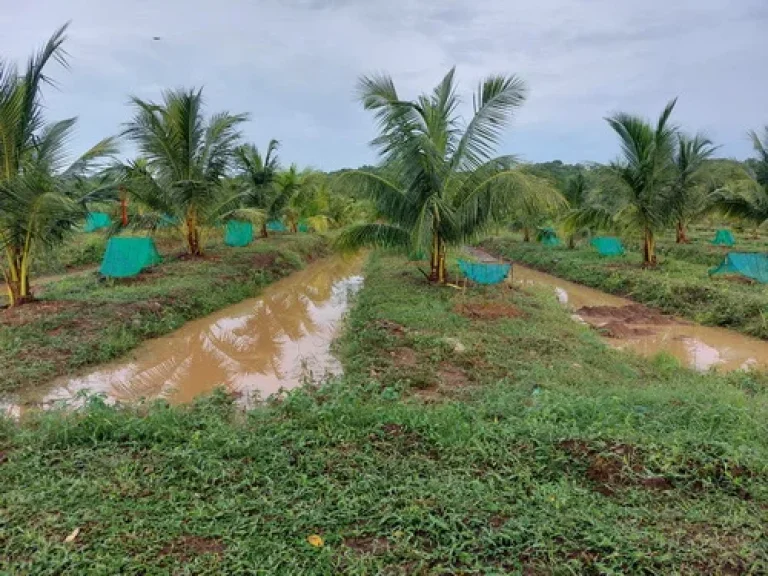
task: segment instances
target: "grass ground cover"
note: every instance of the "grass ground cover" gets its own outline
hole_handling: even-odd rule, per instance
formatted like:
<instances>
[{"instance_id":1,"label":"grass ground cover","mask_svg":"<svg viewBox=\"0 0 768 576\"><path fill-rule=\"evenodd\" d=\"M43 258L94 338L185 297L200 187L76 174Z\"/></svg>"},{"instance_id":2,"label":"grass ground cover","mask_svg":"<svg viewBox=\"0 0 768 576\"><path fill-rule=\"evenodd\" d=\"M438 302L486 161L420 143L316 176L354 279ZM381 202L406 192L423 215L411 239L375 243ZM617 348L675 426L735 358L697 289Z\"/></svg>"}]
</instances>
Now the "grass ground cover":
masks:
<instances>
[{"instance_id":1,"label":"grass ground cover","mask_svg":"<svg viewBox=\"0 0 768 576\"><path fill-rule=\"evenodd\" d=\"M585 245L572 251L562 247L551 248L535 243L524 243L508 236L491 238L483 243L484 248L494 253L576 282L612 293L627 296L637 301L704 324L732 328L753 336L768 338L768 293L763 285L746 283L733 278L715 276L710 278L707 273L710 266L667 257L654 269L642 269L639 254L630 252L625 257L607 258L599 256L595 250Z\"/></svg>"},{"instance_id":2,"label":"grass ground cover","mask_svg":"<svg viewBox=\"0 0 768 576\"><path fill-rule=\"evenodd\" d=\"M706 375L684 370L664 356L652 362L606 348L594 332L570 320L550 294L490 288L460 292L426 285L415 266L376 254L338 347L346 376L322 386L300 389L243 415L223 393L182 408L155 404L118 409L93 401L85 412L41 414L21 423L0 422L0 563L9 573L366 574L472 574L761 573L768 570L768 444L766 387L759 374Z\"/></svg>"},{"instance_id":3,"label":"grass ground cover","mask_svg":"<svg viewBox=\"0 0 768 576\"><path fill-rule=\"evenodd\" d=\"M96 274L79 274L46 284L38 301L13 309L0 310L0 362L3 367L0 391L5 393L46 381L85 366L104 362L125 353L143 340L170 332L185 322L255 295L261 287L299 268L308 260L324 254L326 242L315 236L283 236L253 243L247 248L228 248L221 245L211 248L204 259L191 259L167 254L164 264L148 270L135 278L111 282L100 281Z\"/></svg>"}]
</instances>

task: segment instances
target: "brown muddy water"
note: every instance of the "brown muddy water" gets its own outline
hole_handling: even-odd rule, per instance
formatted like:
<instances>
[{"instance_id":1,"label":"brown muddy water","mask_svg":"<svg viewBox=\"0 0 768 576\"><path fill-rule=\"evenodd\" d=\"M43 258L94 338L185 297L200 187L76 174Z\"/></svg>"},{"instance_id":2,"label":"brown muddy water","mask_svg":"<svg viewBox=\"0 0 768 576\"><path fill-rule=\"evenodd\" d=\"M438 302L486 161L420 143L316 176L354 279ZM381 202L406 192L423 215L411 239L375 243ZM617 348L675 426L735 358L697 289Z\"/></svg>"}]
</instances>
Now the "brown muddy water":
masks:
<instances>
[{"instance_id":1,"label":"brown muddy water","mask_svg":"<svg viewBox=\"0 0 768 576\"><path fill-rule=\"evenodd\" d=\"M731 330L704 326L673 317L667 316L627 299L615 296L516 264L513 267L513 281L525 286L547 287L553 290L561 303L572 311L575 319L589 324L604 333L603 341L614 348L634 351L645 356L651 356L663 352L674 356L685 366L701 371L713 368L726 371L753 368L768 369L768 341L752 338Z\"/></svg>"},{"instance_id":2,"label":"brown muddy water","mask_svg":"<svg viewBox=\"0 0 768 576\"><path fill-rule=\"evenodd\" d=\"M78 393L102 393L108 401L133 402L143 399L165 398L172 403L184 403L221 385L236 395L245 407L278 391L296 387L308 381L317 381L341 372L341 366L331 351L331 345L350 302L350 297L362 287L362 256L349 257L333 256L317 262L267 287L259 297L247 300L185 325L169 335L145 342L128 357L77 376L56 380L45 388L28 393L6 408L18 415L28 407L47 407L59 401L77 402Z\"/></svg>"}]
</instances>

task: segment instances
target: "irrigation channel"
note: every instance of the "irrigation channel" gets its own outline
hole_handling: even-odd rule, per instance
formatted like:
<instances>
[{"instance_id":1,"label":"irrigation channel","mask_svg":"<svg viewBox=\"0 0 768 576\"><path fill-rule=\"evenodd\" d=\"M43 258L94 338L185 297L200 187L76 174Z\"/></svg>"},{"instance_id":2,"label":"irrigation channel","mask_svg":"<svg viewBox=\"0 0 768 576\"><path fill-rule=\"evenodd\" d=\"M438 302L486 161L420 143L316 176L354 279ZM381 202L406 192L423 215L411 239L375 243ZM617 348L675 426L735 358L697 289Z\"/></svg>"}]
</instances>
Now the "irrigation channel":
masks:
<instances>
[{"instance_id":1,"label":"irrigation channel","mask_svg":"<svg viewBox=\"0 0 768 576\"><path fill-rule=\"evenodd\" d=\"M667 315L627 299L619 297L516 264L512 270L512 281L524 286L537 287L546 287L553 290L560 303L569 308L575 320L589 324L599 331L608 345L618 349L629 350L645 356L651 356L663 352L674 356L685 366L703 372L712 368L726 371L753 368L768 369L768 341L753 338L728 329L709 327ZM477 249L467 249L473 256L481 261L498 262L497 258Z\"/></svg>"},{"instance_id":2,"label":"irrigation channel","mask_svg":"<svg viewBox=\"0 0 768 576\"><path fill-rule=\"evenodd\" d=\"M167 336L147 341L137 348L130 356L77 376L58 379L43 389L32 390L21 396L8 409L17 415L29 407L48 407L60 401L74 402L86 392L103 394L108 401L134 402L143 399L164 398L173 403L184 403L221 385L237 396L242 405L247 406L282 389L288 389L341 372L341 365L333 356L331 346L340 324L350 304L350 297L363 286L361 272L364 255L351 257L333 256L316 262L269 286L258 296L189 323Z\"/></svg>"}]
</instances>

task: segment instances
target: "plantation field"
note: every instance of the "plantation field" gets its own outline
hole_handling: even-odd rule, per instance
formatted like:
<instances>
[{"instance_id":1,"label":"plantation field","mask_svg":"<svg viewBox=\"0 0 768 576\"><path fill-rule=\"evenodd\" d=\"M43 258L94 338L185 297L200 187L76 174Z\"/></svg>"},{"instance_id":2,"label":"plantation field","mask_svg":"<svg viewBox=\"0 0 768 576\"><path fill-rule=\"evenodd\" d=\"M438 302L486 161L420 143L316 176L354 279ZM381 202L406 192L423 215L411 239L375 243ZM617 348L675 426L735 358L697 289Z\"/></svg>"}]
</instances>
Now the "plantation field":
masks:
<instances>
[{"instance_id":1,"label":"plantation field","mask_svg":"<svg viewBox=\"0 0 768 576\"><path fill-rule=\"evenodd\" d=\"M665 256L655 269L643 269L639 253L629 251L626 256L613 258L602 257L584 242L575 250L559 247L547 247L535 242L525 243L512 236L500 236L483 241L482 246L490 252L576 282L611 293L629 297L634 300L703 324L731 328L756 337L768 338L768 292L761 284L751 284L732 278L720 276L708 277L710 265L692 262L693 258L685 259ZM690 250L700 250L703 255L709 248L703 245L691 245Z\"/></svg>"},{"instance_id":2,"label":"plantation field","mask_svg":"<svg viewBox=\"0 0 768 576\"><path fill-rule=\"evenodd\" d=\"M243 416L223 393L182 408L158 404L115 409L94 401L85 413L34 415L20 426L0 423L0 509L0 561L9 573L88 573L430 574L764 573L768 568L768 397L763 377L749 374L705 375L682 369L663 355L652 362L606 348L592 331L572 321L550 294L503 289L472 289L467 294L427 285L418 270L399 259L375 255L367 268L367 280L338 345L346 376L325 386L298 389Z\"/></svg>"},{"instance_id":3,"label":"plantation field","mask_svg":"<svg viewBox=\"0 0 768 576\"><path fill-rule=\"evenodd\" d=\"M143 340L173 331L187 320L200 317L256 294L261 287L301 267L303 263L327 253L327 242L316 236L281 236L257 241L245 248L229 248L214 242L203 259L190 259L178 254L178 243L160 244L166 261L134 278L111 281L100 280L95 271L70 276L45 284L37 301L17 308L0 310L0 361L3 366L3 377L0 381L0 392L6 393L45 382L83 367L104 362L124 354Z\"/></svg>"}]
</instances>

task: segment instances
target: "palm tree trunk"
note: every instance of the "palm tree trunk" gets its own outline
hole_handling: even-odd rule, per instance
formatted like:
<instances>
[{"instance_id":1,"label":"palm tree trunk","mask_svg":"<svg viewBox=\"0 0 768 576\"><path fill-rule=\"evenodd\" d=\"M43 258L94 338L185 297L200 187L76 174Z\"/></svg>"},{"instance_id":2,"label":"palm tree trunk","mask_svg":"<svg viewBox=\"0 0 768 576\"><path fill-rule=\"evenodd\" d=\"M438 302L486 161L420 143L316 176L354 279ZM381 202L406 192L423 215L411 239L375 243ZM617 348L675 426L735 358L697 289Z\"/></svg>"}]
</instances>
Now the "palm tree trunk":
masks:
<instances>
[{"instance_id":1,"label":"palm tree trunk","mask_svg":"<svg viewBox=\"0 0 768 576\"><path fill-rule=\"evenodd\" d=\"M266 222L263 222L261 226L261 237L264 238L268 238L268 236L269 236Z\"/></svg>"},{"instance_id":2,"label":"palm tree trunk","mask_svg":"<svg viewBox=\"0 0 768 576\"><path fill-rule=\"evenodd\" d=\"M523 241L526 242L530 242L530 229L527 227L523 227Z\"/></svg>"},{"instance_id":3,"label":"palm tree trunk","mask_svg":"<svg viewBox=\"0 0 768 576\"><path fill-rule=\"evenodd\" d=\"M678 220L677 224L676 233L676 243L681 244L685 244L689 243L689 242L685 225L682 220Z\"/></svg>"},{"instance_id":4,"label":"palm tree trunk","mask_svg":"<svg viewBox=\"0 0 768 576\"><path fill-rule=\"evenodd\" d=\"M445 283L446 279L446 243L436 232L433 237L430 261L430 272L429 281L435 283Z\"/></svg>"},{"instance_id":5,"label":"palm tree trunk","mask_svg":"<svg viewBox=\"0 0 768 576\"><path fill-rule=\"evenodd\" d=\"M575 249L575 238L573 234L572 234L568 236L568 248L571 249Z\"/></svg>"},{"instance_id":6,"label":"palm tree trunk","mask_svg":"<svg viewBox=\"0 0 768 576\"><path fill-rule=\"evenodd\" d=\"M17 247L10 247L7 249L8 265L8 272L4 271L10 306L18 306L33 299L30 288L28 259L29 254Z\"/></svg>"},{"instance_id":7,"label":"palm tree trunk","mask_svg":"<svg viewBox=\"0 0 768 576\"><path fill-rule=\"evenodd\" d=\"M187 216L187 237L188 251L191 256L197 257L202 255L202 249L200 241L200 233L195 214L192 213Z\"/></svg>"},{"instance_id":8,"label":"palm tree trunk","mask_svg":"<svg viewBox=\"0 0 768 576\"><path fill-rule=\"evenodd\" d=\"M121 218L121 223L124 228L128 225L127 204L127 197L125 188L121 186L119 190L120 190L120 196Z\"/></svg>"},{"instance_id":9,"label":"palm tree trunk","mask_svg":"<svg viewBox=\"0 0 768 576\"><path fill-rule=\"evenodd\" d=\"M655 240L653 232L650 228L646 227L644 231L643 256L643 267L651 267L655 266L657 262L655 252Z\"/></svg>"}]
</instances>

